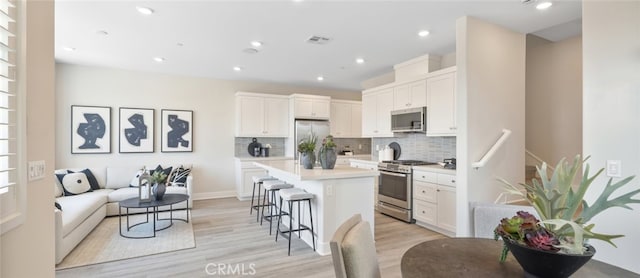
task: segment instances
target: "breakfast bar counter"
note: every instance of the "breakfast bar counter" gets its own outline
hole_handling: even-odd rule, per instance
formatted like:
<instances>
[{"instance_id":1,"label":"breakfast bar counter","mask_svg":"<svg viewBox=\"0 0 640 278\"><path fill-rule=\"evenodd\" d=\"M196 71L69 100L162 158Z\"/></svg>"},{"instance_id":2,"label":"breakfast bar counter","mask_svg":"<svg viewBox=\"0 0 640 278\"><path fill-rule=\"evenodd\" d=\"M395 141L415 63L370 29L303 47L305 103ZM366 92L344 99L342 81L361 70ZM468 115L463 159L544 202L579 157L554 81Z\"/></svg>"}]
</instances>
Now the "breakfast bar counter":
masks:
<instances>
[{"instance_id":1,"label":"breakfast bar counter","mask_svg":"<svg viewBox=\"0 0 640 278\"><path fill-rule=\"evenodd\" d=\"M255 161L255 165L268 171L269 175L315 195L311 205L314 219L314 229L316 233L316 252L322 255L327 255L331 253L329 243L336 229L351 216L358 213L362 215L363 220L367 221L371 224L372 234L374 234L374 185L379 173L375 170L353 168L346 165L336 165L334 169L324 169L320 168L304 169L296 160L286 160L282 161ZM311 237L309 233L302 233L302 239L311 246ZM302 214L301 222L306 225L311 225L307 215ZM308 207L301 207L301 211L308 211ZM288 219L284 219L284 223L288 223ZM297 215L295 208L293 215Z\"/></svg>"}]
</instances>

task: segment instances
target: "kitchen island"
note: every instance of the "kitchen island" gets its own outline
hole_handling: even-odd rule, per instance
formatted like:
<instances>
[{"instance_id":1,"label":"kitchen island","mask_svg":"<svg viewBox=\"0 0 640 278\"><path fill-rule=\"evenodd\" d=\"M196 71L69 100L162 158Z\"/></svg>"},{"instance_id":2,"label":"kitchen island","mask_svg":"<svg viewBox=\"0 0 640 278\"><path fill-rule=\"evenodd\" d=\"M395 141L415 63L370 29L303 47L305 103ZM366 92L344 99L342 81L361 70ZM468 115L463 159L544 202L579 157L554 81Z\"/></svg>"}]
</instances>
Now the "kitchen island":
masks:
<instances>
[{"instance_id":1,"label":"kitchen island","mask_svg":"<svg viewBox=\"0 0 640 278\"><path fill-rule=\"evenodd\" d=\"M379 173L375 170L353 168L346 165L336 165L334 169L326 170L320 168L308 169L301 167L297 161L287 160L283 161L254 161L255 166L265 169L269 175L314 194L315 198L312 202L313 222L316 235L316 252L323 256L331 253L329 243L336 229L351 216L358 213L362 215L363 220L368 221L371 226L372 234L374 234L374 185ZM301 209L301 222L306 225L310 225L306 203ZM302 235L302 239L311 246L311 234L305 231ZM297 216L297 208L294 208L294 216ZM284 217L284 223L288 223L288 218Z\"/></svg>"}]
</instances>

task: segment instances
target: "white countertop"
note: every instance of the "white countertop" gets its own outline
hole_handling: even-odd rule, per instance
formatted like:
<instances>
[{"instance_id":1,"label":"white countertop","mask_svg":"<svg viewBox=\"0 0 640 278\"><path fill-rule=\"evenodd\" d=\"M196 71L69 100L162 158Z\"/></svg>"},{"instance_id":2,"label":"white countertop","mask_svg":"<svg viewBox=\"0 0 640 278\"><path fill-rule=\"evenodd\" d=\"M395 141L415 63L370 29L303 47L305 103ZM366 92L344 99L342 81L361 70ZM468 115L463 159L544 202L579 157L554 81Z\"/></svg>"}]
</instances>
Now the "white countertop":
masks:
<instances>
[{"instance_id":1,"label":"white countertop","mask_svg":"<svg viewBox=\"0 0 640 278\"><path fill-rule=\"evenodd\" d=\"M297 161L289 160L277 160L275 161L257 161L253 163L257 166L266 169L267 171L276 173L282 175L288 175L297 180L317 180L340 179L352 178L371 177L378 176L379 172L376 170L353 168L348 165L336 165L334 169L324 169L320 168L308 169L304 169Z\"/></svg>"},{"instance_id":2,"label":"white countertop","mask_svg":"<svg viewBox=\"0 0 640 278\"><path fill-rule=\"evenodd\" d=\"M291 160L295 159L293 157L273 156L271 157L235 157L236 160L243 161L265 161L284 160Z\"/></svg>"},{"instance_id":3,"label":"white countertop","mask_svg":"<svg viewBox=\"0 0 640 278\"><path fill-rule=\"evenodd\" d=\"M371 164L378 164L378 162L377 160L373 160L372 157L365 158L361 158L355 157L357 158L352 158L351 161L354 162L364 163Z\"/></svg>"},{"instance_id":4,"label":"white countertop","mask_svg":"<svg viewBox=\"0 0 640 278\"><path fill-rule=\"evenodd\" d=\"M414 166L412 167L414 171L425 171L441 173L445 174L456 175L456 170L454 169L446 169L442 166L435 164L437 165L432 165Z\"/></svg>"}]
</instances>

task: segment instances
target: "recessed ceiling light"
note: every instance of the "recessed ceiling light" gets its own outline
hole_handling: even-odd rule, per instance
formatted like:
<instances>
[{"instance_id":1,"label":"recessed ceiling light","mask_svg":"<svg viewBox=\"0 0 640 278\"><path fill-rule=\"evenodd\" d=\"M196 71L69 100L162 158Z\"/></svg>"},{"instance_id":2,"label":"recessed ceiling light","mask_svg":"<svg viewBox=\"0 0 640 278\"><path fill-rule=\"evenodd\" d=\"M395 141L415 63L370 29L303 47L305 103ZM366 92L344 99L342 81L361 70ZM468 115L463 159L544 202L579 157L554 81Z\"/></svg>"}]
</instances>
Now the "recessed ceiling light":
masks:
<instances>
[{"instance_id":1,"label":"recessed ceiling light","mask_svg":"<svg viewBox=\"0 0 640 278\"><path fill-rule=\"evenodd\" d=\"M242 68L238 66L235 66L234 65L233 70L237 72L242 71Z\"/></svg>"},{"instance_id":2,"label":"recessed ceiling light","mask_svg":"<svg viewBox=\"0 0 640 278\"><path fill-rule=\"evenodd\" d=\"M362 58L358 58L355 60L357 64L362 64L366 61Z\"/></svg>"},{"instance_id":3,"label":"recessed ceiling light","mask_svg":"<svg viewBox=\"0 0 640 278\"><path fill-rule=\"evenodd\" d=\"M422 30L418 32L418 35L421 37L425 37L429 35L431 33L427 30Z\"/></svg>"},{"instance_id":4,"label":"recessed ceiling light","mask_svg":"<svg viewBox=\"0 0 640 278\"><path fill-rule=\"evenodd\" d=\"M102 36L106 36L110 34L106 31L104 30L99 30L95 32L97 33L95 34Z\"/></svg>"},{"instance_id":5,"label":"recessed ceiling light","mask_svg":"<svg viewBox=\"0 0 640 278\"><path fill-rule=\"evenodd\" d=\"M71 52L76 50L76 48L70 47L64 47L63 49L66 51L70 51Z\"/></svg>"},{"instance_id":6,"label":"recessed ceiling light","mask_svg":"<svg viewBox=\"0 0 640 278\"><path fill-rule=\"evenodd\" d=\"M154 57L153 60L159 63L161 63L165 61L165 58L161 57Z\"/></svg>"},{"instance_id":7,"label":"recessed ceiling light","mask_svg":"<svg viewBox=\"0 0 640 278\"><path fill-rule=\"evenodd\" d=\"M321 81L320 82L324 80L324 77L322 76L318 76L317 79L317 81Z\"/></svg>"},{"instance_id":8,"label":"recessed ceiling light","mask_svg":"<svg viewBox=\"0 0 640 278\"><path fill-rule=\"evenodd\" d=\"M138 12L144 15L150 15L154 13L154 10L150 8L146 7L138 6L136 8Z\"/></svg>"},{"instance_id":9,"label":"recessed ceiling light","mask_svg":"<svg viewBox=\"0 0 640 278\"><path fill-rule=\"evenodd\" d=\"M254 47L260 47L264 44L262 42L258 41L251 41L251 45Z\"/></svg>"},{"instance_id":10,"label":"recessed ceiling light","mask_svg":"<svg viewBox=\"0 0 640 278\"><path fill-rule=\"evenodd\" d=\"M540 10L544 10L547 9L553 5L552 2L543 2L539 4L536 7L536 9Z\"/></svg>"}]
</instances>

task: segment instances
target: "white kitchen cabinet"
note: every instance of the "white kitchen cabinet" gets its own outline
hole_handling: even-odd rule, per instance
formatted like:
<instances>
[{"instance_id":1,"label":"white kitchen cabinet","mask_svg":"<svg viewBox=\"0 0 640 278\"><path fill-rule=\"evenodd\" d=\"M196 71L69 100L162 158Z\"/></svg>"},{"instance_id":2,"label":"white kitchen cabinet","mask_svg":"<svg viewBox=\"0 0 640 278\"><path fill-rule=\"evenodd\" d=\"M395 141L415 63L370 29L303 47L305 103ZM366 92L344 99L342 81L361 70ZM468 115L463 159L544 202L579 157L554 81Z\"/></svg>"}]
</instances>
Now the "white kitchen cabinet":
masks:
<instances>
[{"instance_id":1,"label":"white kitchen cabinet","mask_svg":"<svg viewBox=\"0 0 640 278\"><path fill-rule=\"evenodd\" d=\"M236 195L239 200L245 200L250 199L252 195L253 183L253 176L263 176L267 174L267 171L263 169L253 165L253 162L243 162L237 159L236 164Z\"/></svg>"},{"instance_id":2,"label":"white kitchen cabinet","mask_svg":"<svg viewBox=\"0 0 640 278\"><path fill-rule=\"evenodd\" d=\"M252 93L238 92L236 95L236 137L288 137L289 102L288 97L284 96Z\"/></svg>"},{"instance_id":3,"label":"white kitchen cabinet","mask_svg":"<svg viewBox=\"0 0 640 278\"><path fill-rule=\"evenodd\" d=\"M391 118L390 113L394 108L394 99L393 88L389 88L383 90L365 93L362 97L362 135L365 137L393 137L393 133L391 131Z\"/></svg>"},{"instance_id":4,"label":"white kitchen cabinet","mask_svg":"<svg viewBox=\"0 0 640 278\"><path fill-rule=\"evenodd\" d=\"M267 171L262 168L255 166L253 162L258 161L283 160L289 160L294 158L280 157L269 157L265 158L235 158L235 175L236 193L236 197L240 200L250 200L252 195L253 185L253 176L263 176L268 174ZM257 191L256 194L257 197Z\"/></svg>"},{"instance_id":5,"label":"white kitchen cabinet","mask_svg":"<svg viewBox=\"0 0 640 278\"><path fill-rule=\"evenodd\" d=\"M456 74L455 69L445 69L445 73L428 78L426 82L427 94L427 127L426 136L455 136L457 127L456 124Z\"/></svg>"},{"instance_id":6,"label":"white kitchen cabinet","mask_svg":"<svg viewBox=\"0 0 640 278\"><path fill-rule=\"evenodd\" d=\"M332 100L331 103L330 128L330 133L336 138L357 138L362 136L361 130L362 126L361 115L361 102L354 101Z\"/></svg>"},{"instance_id":7,"label":"white kitchen cabinet","mask_svg":"<svg viewBox=\"0 0 640 278\"><path fill-rule=\"evenodd\" d=\"M428 171L429 170L414 170L413 187L413 212L416 223L439 232L451 235L455 235L456 231L456 198L455 175Z\"/></svg>"},{"instance_id":8,"label":"white kitchen cabinet","mask_svg":"<svg viewBox=\"0 0 640 278\"><path fill-rule=\"evenodd\" d=\"M323 96L307 95L298 94L294 94L289 97L292 99L294 111L293 111L295 119L330 119L330 97Z\"/></svg>"},{"instance_id":9,"label":"white kitchen cabinet","mask_svg":"<svg viewBox=\"0 0 640 278\"><path fill-rule=\"evenodd\" d=\"M394 87L394 110L398 110L412 108L423 107L427 105L427 89L426 80L421 80L413 82L402 84Z\"/></svg>"}]
</instances>

